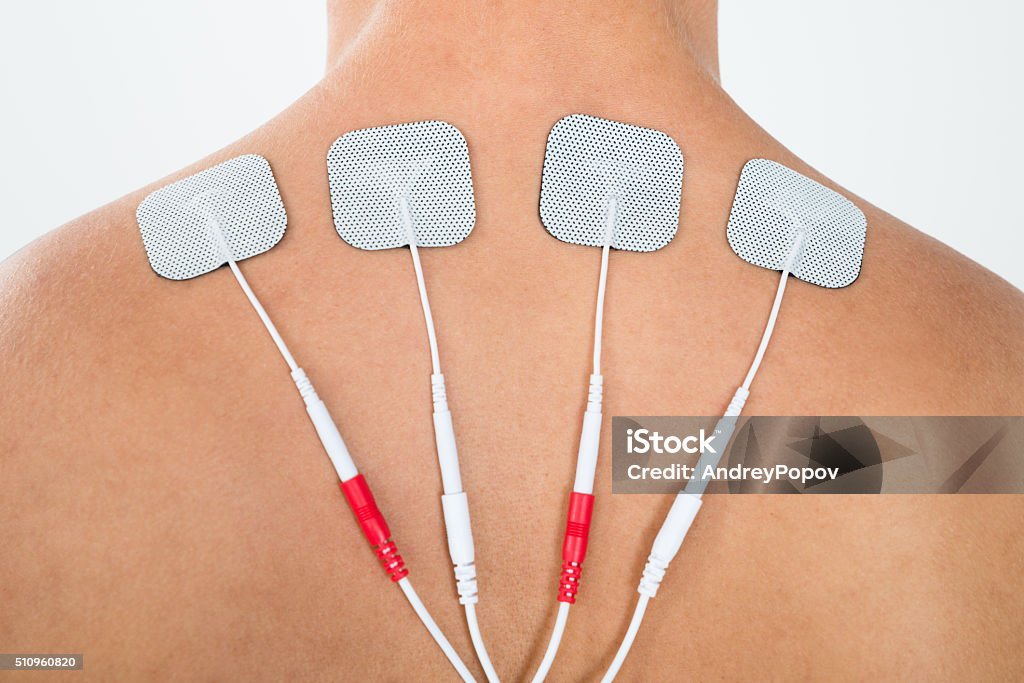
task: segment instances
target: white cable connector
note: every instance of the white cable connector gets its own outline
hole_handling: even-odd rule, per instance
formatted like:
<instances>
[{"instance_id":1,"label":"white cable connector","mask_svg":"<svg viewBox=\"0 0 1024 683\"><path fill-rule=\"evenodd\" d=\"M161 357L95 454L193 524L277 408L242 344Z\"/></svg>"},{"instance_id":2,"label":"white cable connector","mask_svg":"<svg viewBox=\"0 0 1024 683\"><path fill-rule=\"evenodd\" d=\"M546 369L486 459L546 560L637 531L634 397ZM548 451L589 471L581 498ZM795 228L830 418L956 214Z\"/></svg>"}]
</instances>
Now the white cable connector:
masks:
<instances>
[{"instance_id":1,"label":"white cable connector","mask_svg":"<svg viewBox=\"0 0 1024 683\"><path fill-rule=\"evenodd\" d=\"M340 479L342 491L356 515L359 524L385 569L398 584L424 626L465 683L475 683L474 678L430 615L407 578L408 572L390 536L390 531L372 496L368 486L356 467L349 451L332 417L303 369L297 365L289 349L236 263L217 221L211 217L208 226L209 232L228 264L232 273L290 369L292 379L302 399L314 428ZM471 630L476 629L473 639L476 647L479 637L474 614ZM489 678L493 670L488 659L483 664ZM454 439L452 435L452 446L457 474L457 457L454 453ZM464 524L468 532L468 507ZM472 539L470 534L469 545L472 556ZM443 377L441 381L443 397ZM475 595L475 582L472 589Z\"/></svg>"},{"instance_id":2,"label":"white cable connector","mask_svg":"<svg viewBox=\"0 0 1024 683\"><path fill-rule=\"evenodd\" d=\"M655 539L637 591L642 595L652 598L656 596L658 589L668 567L678 552L702 504L701 497L685 493L679 493L675 500Z\"/></svg>"},{"instance_id":3,"label":"white cable connector","mask_svg":"<svg viewBox=\"0 0 1024 683\"><path fill-rule=\"evenodd\" d=\"M746 402L750 396L750 392L748 388L742 386L737 388L724 414L724 417L737 417L741 414ZM728 445L728 439L722 440Z\"/></svg>"},{"instance_id":4,"label":"white cable connector","mask_svg":"<svg viewBox=\"0 0 1024 683\"><path fill-rule=\"evenodd\" d=\"M655 596L669 565L676 555L700 508L702 496L708 484L702 474L708 466L715 467L730 444L738 420L750 395L750 387L759 369L772 337L790 273L799 265L807 239L807 232L801 225L784 262L778 287L769 318L753 361L741 386L737 388L723 416L716 425L714 432L721 452L708 450L702 453L694 469L694 475L677 497L656 538L637 589L640 597L628 630L611 665L603 678L601 683L612 683L630 650L640 626L649 600Z\"/></svg>"},{"instance_id":5,"label":"white cable connector","mask_svg":"<svg viewBox=\"0 0 1024 683\"><path fill-rule=\"evenodd\" d=\"M478 601L475 562L475 550L471 527L468 498L462 487L457 449L451 414L448 408L444 378L443 374L436 373L431 376L434 410L433 417L436 447L443 486L442 505L449 551L454 570L461 604L474 604Z\"/></svg>"},{"instance_id":6,"label":"white cable connector","mask_svg":"<svg viewBox=\"0 0 1024 683\"><path fill-rule=\"evenodd\" d=\"M602 683L611 683L615 678L631 648L642 622L649 601L655 597L669 566L679 551L702 505L702 496L708 484L701 474L708 466L715 467L731 442L736 425L750 392L744 385L737 389L724 414L715 425L714 434L721 449L715 451L707 450L702 453L694 469L694 474L682 492L678 494L654 541L637 590L640 596L630 625L611 665L602 679Z\"/></svg>"},{"instance_id":7,"label":"white cable connector","mask_svg":"<svg viewBox=\"0 0 1024 683\"><path fill-rule=\"evenodd\" d=\"M302 368L298 367L291 372L291 376L305 404L307 413L325 450L331 461L341 481L345 482L358 475L358 471L343 439L324 402L320 399L311 382Z\"/></svg>"},{"instance_id":8,"label":"white cable connector","mask_svg":"<svg viewBox=\"0 0 1024 683\"><path fill-rule=\"evenodd\" d=\"M216 237L235 278L257 313L291 371L291 377L304 403L308 415L323 447L334 467L342 484L342 491L348 496L346 485L365 484L332 417L303 369L297 365L287 346L232 257L218 225L213 222L212 234ZM465 683L474 683L474 678L434 621L409 582L399 556L387 555L388 564L385 568L394 571L397 567L402 573L397 581L407 599L426 629ZM395 548L394 543L389 541L387 547L393 553ZM381 524L386 528L383 518L377 510ZM366 523L365 518L358 517L361 526ZM374 548L380 557L381 548Z\"/></svg>"},{"instance_id":9,"label":"white cable connector","mask_svg":"<svg viewBox=\"0 0 1024 683\"><path fill-rule=\"evenodd\" d=\"M442 484L445 494L452 494L461 493L463 489L458 454L451 413L448 406L444 375L440 373L434 373L431 377L431 382L433 402L433 422L437 454L442 480Z\"/></svg>"},{"instance_id":10,"label":"white cable connector","mask_svg":"<svg viewBox=\"0 0 1024 683\"><path fill-rule=\"evenodd\" d=\"M399 214L406 231L428 338L432 368L431 383L433 406L433 420L436 448L443 488L442 503L446 535L460 602L465 608L467 623L474 649L490 683L498 683L499 679L487 653L479 627L474 606L478 601L477 572L475 564L475 551L467 496L463 489L452 416L448 404L444 376L441 371L440 357L436 332L420 260L412 211L407 197L398 197Z\"/></svg>"},{"instance_id":11,"label":"white cable connector","mask_svg":"<svg viewBox=\"0 0 1024 683\"><path fill-rule=\"evenodd\" d=\"M638 632L650 600L655 597L668 568L678 552L700 509L702 502L700 496L684 492L677 495L669 512L658 533L654 542L637 589L640 596L628 629L617 651L612 663L602 679L602 683L612 683L622 666L630 650Z\"/></svg>"},{"instance_id":12,"label":"white cable connector","mask_svg":"<svg viewBox=\"0 0 1024 683\"><path fill-rule=\"evenodd\" d=\"M718 420L713 431L714 437L718 446L717 450L707 449L703 451L694 467L694 475L687 483L682 493L696 496L700 499L710 481L702 476L708 467L716 467L730 444L738 420L750 392L742 386L737 389L722 418Z\"/></svg>"},{"instance_id":13,"label":"white cable connector","mask_svg":"<svg viewBox=\"0 0 1024 683\"><path fill-rule=\"evenodd\" d=\"M462 487L457 448L451 414L448 407L444 377L440 372L432 374L431 378L434 412L433 417L436 446L443 485L442 506L449 553L454 570L459 601L465 608L466 618L475 651L490 683L498 683L499 678L491 662L481 634L475 610L478 599L477 572L475 564L475 549L471 526L468 498Z\"/></svg>"},{"instance_id":14,"label":"white cable connector","mask_svg":"<svg viewBox=\"0 0 1024 683\"><path fill-rule=\"evenodd\" d=\"M603 377L599 374L591 374L590 379L587 406L584 414L579 445L573 491L577 493L592 494L595 480L600 441L602 421Z\"/></svg>"},{"instance_id":15,"label":"white cable connector","mask_svg":"<svg viewBox=\"0 0 1024 683\"><path fill-rule=\"evenodd\" d=\"M469 514L468 498L465 492L454 494L446 494L441 497L449 551L452 562L461 604L474 604L478 602L476 569L475 564L475 552Z\"/></svg>"}]
</instances>

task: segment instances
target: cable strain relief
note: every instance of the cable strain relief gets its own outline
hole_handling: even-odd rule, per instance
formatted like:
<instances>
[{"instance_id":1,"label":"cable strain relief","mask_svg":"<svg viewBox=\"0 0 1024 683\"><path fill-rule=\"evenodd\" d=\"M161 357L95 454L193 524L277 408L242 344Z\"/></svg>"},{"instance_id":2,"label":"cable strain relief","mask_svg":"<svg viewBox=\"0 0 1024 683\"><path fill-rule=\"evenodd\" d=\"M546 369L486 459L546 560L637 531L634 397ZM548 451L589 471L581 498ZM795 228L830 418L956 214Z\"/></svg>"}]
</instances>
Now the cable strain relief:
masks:
<instances>
[{"instance_id":1,"label":"cable strain relief","mask_svg":"<svg viewBox=\"0 0 1024 683\"><path fill-rule=\"evenodd\" d=\"M471 604L476 604L478 600L477 576L475 564L471 563L459 564L454 566L454 572L459 599L460 604L464 605Z\"/></svg>"},{"instance_id":2,"label":"cable strain relief","mask_svg":"<svg viewBox=\"0 0 1024 683\"><path fill-rule=\"evenodd\" d=\"M445 380L443 373L433 373L431 376L432 398L435 412L443 412L448 411L448 407Z\"/></svg>"},{"instance_id":3,"label":"cable strain relief","mask_svg":"<svg viewBox=\"0 0 1024 683\"><path fill-rule=\"evenodd\" d=\"M700 496L683 493L677 495L670 510L655 539L637 591L641 594L651 598L655 596L669 565L676 556L702 504Z\"/></svg>"},{"instance_id":4,"label":"cable strain relief","mask_svg":"<svg viewBox=\"0 0 1024 683\"><path fill-rule=\"evenodd\" d=\"M319 398L317 393L311 382L302 368L297 368L291 372L291 376L295 385L307 406L311 405L317 402Z\"/></svg>"},{"instance_id":5,"label":"cable strain relief","mask_svg":"<svg viewBox=\"0 0 1024 683\"><path fill-rule=\"evenodd\" d=\"M750 395L750 391L741 385L736 391L725 412L725 417L738 417L742 412L746 402Z\"/></svg>"},{"instance_id":6,"label":"cable strain relief","mask_svg":"<svg viewBox=\"0 0 1024 683\"><path fill-rule=\"evenodd\" d=\"M669 562L662 559L651 553L649 557L644 569L643 574L637 589L638 593L649 598L654 598L669 566Z\"/></svg>"},{"instance_id":7,"label":"cable strain relief","mask_svg":"<svg viewBox=\"0 0 1024 683\"><path fill-rule=\"evenodd\" d=\"M565 561L562 565L559 590L557 601L571 604L575 604L578 593L580 581L582 573L582 563L569 561Z\"/></svg>"},{"instance_id":8,"label":"cable strain relief","mask_svg":"<svg viewBox=\"0 0 1024 683\"><path fill-rule=\"evenodd\" d=\"M398 552L396 545L392 540L388 539L385 543L374 548L374 551L392 582L396 583L408 576L409 572L405 565L404 560Z\"/></svg>"},{"instance_id":9,"label":"cable strain relief","mask_svg":"<svg viewBox=\"0 0 1024 683\"><path fill-rule=\"evenodd\" d=\"M590 378L588 394L588 402L587 411L594 410L600 413L603 397L603 376L600 374L591 374Z\"/></svg>"}]
</instances>

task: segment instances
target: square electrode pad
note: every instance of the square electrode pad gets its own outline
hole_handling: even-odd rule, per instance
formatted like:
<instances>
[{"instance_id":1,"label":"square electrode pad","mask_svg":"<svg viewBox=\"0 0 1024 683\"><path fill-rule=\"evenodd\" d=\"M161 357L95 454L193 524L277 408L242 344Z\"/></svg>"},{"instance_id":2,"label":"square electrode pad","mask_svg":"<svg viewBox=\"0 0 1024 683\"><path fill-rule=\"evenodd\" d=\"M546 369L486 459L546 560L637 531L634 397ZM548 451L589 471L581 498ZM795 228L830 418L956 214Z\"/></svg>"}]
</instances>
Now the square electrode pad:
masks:
<instances>
[{"instance_id":1,"label":"square electrode pad","mask_svg":"<svg viewBox=\"0 0 1024 683\"><path fill-rule=\"evenodd\" d=\"M474 228L476 216L467 142L459 130L450 124L439 121L427 121L352 131L337 139L330 149L327 160L334 224L342 239L359 249L376 250L407 246L410 240L404 216L411 218L418 247L441 247L454 245L465 239Z\"/></svg>"},{"instance_id":2,"label":"square electrode pad","mask_svg":"<svg viewBox=\"0 0 1024 683\"><path fill-rule=\"evenodd\" d=\"M559 120L549 133L545 154L540 203L541 220L548 232L561 241L579 245L603 247L608 237L610 212L614 212L610 245L617 249L642 252L654 251L668 245L678 230L684 157L675 141L659 131L585 115L570 115Z\"/></svg>"},{"instance_id":3,"label":"square electrode pad","mask_svg":"<svg viewBox=\"0 0 1024 683\"><path fill-rule=\"evenodd\" d=\"M744 166L730 215L727 232L728 241L736 254L753 265L781 271L800 232L804 233L803 245L791 273L799 279L827 288L843 288L856 280L861 269L867 224L866 217L860 209L840 194L778 163L764 159L753 159Z\"/></svg>"},{"instance_id":4,"label":"square electrode pad","mask_svg":"<svg viewBox=\"0 0 1024 683\"><path fill-rule=\"evenodd\" d=\"M152 268L161 276L175 280L185 280L210 272L227 263L223 247L213 229L219 229L234 259L241 260L267 251L282 239L287 223L285 209L269 163L263 156L251 154L234 158L152 192L138 206L136 213L145 249Z\"/></svg>"}]
</instances>

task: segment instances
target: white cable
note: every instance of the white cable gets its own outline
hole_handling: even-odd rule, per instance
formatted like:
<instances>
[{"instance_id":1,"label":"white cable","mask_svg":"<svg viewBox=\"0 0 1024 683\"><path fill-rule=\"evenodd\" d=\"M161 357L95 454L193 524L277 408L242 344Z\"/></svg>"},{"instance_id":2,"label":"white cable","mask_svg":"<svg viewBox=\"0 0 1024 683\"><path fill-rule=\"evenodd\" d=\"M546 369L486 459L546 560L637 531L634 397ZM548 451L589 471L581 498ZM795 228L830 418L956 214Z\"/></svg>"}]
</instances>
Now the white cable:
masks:
<instances>
[{"instance_id":1,"label":"white cable","mask_svg":"<svg viewBox=\"0 0 1024 683\"><path fill-rule=\"evenodd\" d=\"M617 200L613 195L609 200L608 212L606 224L605 241L602 250L602 256L596 307L594 334L593 359L593 374L600 375L601 359L601 350L603 323L604 306L608 269L610 246L614 236L614 230L617 206Z\"/></svg>"},{"instance_id":2,"label":"white cable","mask_svg":"<svg viewBox=\"0 0 1024 683\"><path fill-rule=\"evenodd\" d=\"M806 238L806 230L799 230L782 269L781 276L771 312L758 349L753 362L742 385L743 389L748 391L761 364L774 330L789 276L796 266L802 253Z\"/></svg>"},{"instance_id":3,"label":"white cable","mask_svg":"<svg viewBox=\"0 0 1024 683\"><path fill-rule=\"evenodd\" d=\"M614 226L615 198L611 197L609 208L608 231L603 248L595 313L593 355L593 372L590 376L586 409L584 415L577 460L573 491L579 493L592 494L598 457L602 422L603 380L601 373L601 358L603 319L610 247Z\"/></svg>"},{"instance_id":4,"label":"white cable","mask_svg":"<svg viewBox=\"0 0 1024 683\"><path fill-rule=\"evenodd\" d=\"M397 581L410 604L423 624L465 683L475 683L475 679L437 625L413 588L407 577Z\"/></svg>"},{"instance_id":5,"label":"white cable","mask_svg":"<svg viewBox=\"0 0 1024 683\"><path fill-rule=\"evenodd\" d=\"M630 623L625 636L618 650L612 663L602 679L601 683L612 683L617 675L631 648L639 629L646 611L650 598L645 595L640 595Z\"/></svg>"},{"instance_id":6,"label":"white cable","mask_svg":"<svg viewBox=\"0 0 1024 683\"><path fill-rule=\"evenodd\" d=\"M700 474L708 466L715 466L724 453L734 431L736 422L749 396L749 389L761 364L775 327L789 275L802 248L803 237L799 235L784 266L771 312L756 355L743 383L737 390L725 413L716 426L714 432L719 437L720 451L702 453L695 467L695 473L676 500L657 537L638 589L640 596L632 620L613 661L601 683L612 683L631 648L643 619L649 600L655 595L670 563L677 553L699 509L702 495L708 484Z\"/></svg>"},{"instance_id":7,"label":"white cable","mask_svg":"<svg viewBox=\"0 0 1024 683\"><path fill-rule=\"evenodd\" d=\"M783 269L772 309L757 352L744 381L742 387L748 391L761 364L775 327L778 315L790 272Z\"/></svg>"},{"instance_id":8,"label":"white cable","mask_svg":"<svg viewBox=\"0 0 1024 683\"><path fill-rule=\"evenodd\" d=\"M438 347L434 323L425 284L411 212L407 199L403 197L399 199L399 206L403 223L407 229L410 251L412 257L422 309L427 329L433 370L434 374L441 374Z\"/></svg>"},{"instance_id":9,"label":"white cable","mask_svg":"<svg viewBox=\"0 0 1024 683\"><path fill-rule=\"evenodd\" d=\"M261 303L252 290L236 262L216 219L211 217L208 226L209 232L216 242L232 273L265 327L291 371L291 375L296 387L304 401L308 415L327 454L341 481L344 482L358 475L358 470L332 417L305 373L297 364L283 339Z\"/></svg>"},{"instance_id":10,"label":"white cable","mask_svg":"<svg viewBox=\"0 0 1024 683\"><path fill-rule=\"evenodd\" d=\"M234 259L233 254L220 227L219 221L210 214L207 224L207 230L229 266L236 280L264 325L291 371L296 371L298 367L293 357L269 316L249 285Z\"/></svg>"},{"instance_id":11,"label":"white cable","mask_svg":"<svg viewBox=\"0 0 1024 683\"><path fill-rule=\"evenodd\" d=\"M617 206L617 198L609 196L605 238L603 248L595 312L593 354L593 372L590 376L587 405L583 420L573 491L579 493L592 494L599 448L602 421L603 377L601 373L601 357L604 314L610 247L614 234Z\"/></svg>"},{"instance_id":12,"label":"white cable","mask_svg":"<svg viewBox=\"0 0 1024 683\"><path fill-rule=\"evenodd\" d=\"M479 626L474 603L465 603L465 613L470 633L471 639L479 661L484 670L489 683L499 683L499 678L491 662L485 646Z\"/></svg>"},{"instance_id":13,"label":"white cable","mask_svg":"<svg viewBox=\"0 0 1024 683\"><path fill-rule=\"evenodd\" d=\"M618 200L613 194L608 199L608 206L594 321L593 370L589 383L587 407L584 413L572 495L580 494L592 497L598 456L602 421L603 379L601 372L601 356L604 307L606 291L610 249L614 237ZM533 679L533 683L543 683L553 664L565 629L571 603L560 601L559 610L547 649L540 665ZM582 554L578 560L563 566L563 583L566 576L566 567L574 567L576 580L582 563ZM585 526L589 529L589 512Z\"/></svg>"},{"instance_id":14,"label":"white cable","mask_svg":"<svg viewBox=\"0 0 1024 683\"><path fill-rule=\"evenodd\" d=\"M677 495L669 512L654 542L637 589L640 596L628 629L612 663L601 682L610 683L616 676L631 648L642 622L649 600L655 597L670 564L678 552L702 504L700 497L683 492Z\"/></svg>"},{"instance_id":15,"label":"white cable","mask_svg":"<svg viewBox=\"0 0 1024 683\"><path fill-rule=\"evenodd\" d=\"M235 278L263 323L292 372L296 385L304 399L311 418L323 444L336 468L340 479L345 481L357 475L357 470L335 425L305 374L298 366L283 339L234 260L231 251L217 222L211 218L210 232L220 248ZM440 630L406 577L397 581L408 601L423 624L465 683L475 683L473 676ZM419 281L436 365L436 342L433 337L433 325L419 267L418 256L414 256ZM467 604L467 616L473 606Z\"/></svg>"},{"instance_id":16,"label":"white cable","mask_svg":"<svg viewBox=\"0 0 1024 683\"><path fill-rule=\"evenodd\" d=\"M553 631L546 651L540 666L532 679L532 683L543 683L547 676L551 668L560 645L565 629L571 603L561 602Z\"/></svg>"},{"instance_id":17,"label":"white cable","mask_svg":"<svg viewBox=\"0 0 1024 683\"><path fill-rule=\"evenodd\" d=\"M702 453L695 467L695 473L676 499L655 540L638 589L640 597L628 630L602 683L612 683L627 656L641 624L649 600L655 596L669 565L676 555L700 508L702 496L708 483L700 474L708 466L716 466L724 454L734 432L737 420L750 394L750 387L762 362L776 324L789 276L799 262L806 239L806 230L800 229L783 265L780 281L771 312L755 357L743 383L736 391L724 415L717 423L714 432L719 439L720 451Z\"/></svg>"},{"instance_id":18,"label":"white cable","mask_svg":"<svg viewBox=\"0 0 1024 683\"><path fill-rule=\"evenodd\" d=\"M434 432L444 493L442 503L449 549L453 564L460 601L464 605L467 623L476 655L490 683L500 683L485 647L475 611L477 596L475 553L466 494L463 490L451 414L448 407L444 377L441 370L437 337L419 254L411 209L407 197L400 197L398 201L401 220L406 230L416 278L424 320L426 325L432 365L431 381L434 407Z\"/></svg>"},{"instance_id":19,"label":"white cable","mask_svg":"<svg viewBox=\"0 0 1024 683\"><path fill-rule=\"evenodd\" d=\"M593 374L600 375L603 320L604 306L610 246L607 242L602 249L602 257L596 308L594 332L593 361Z\"/></svg>"},{"instance_id":20,"label":"white cable","mask_svg":"<svg viewBox=\"0 0 1024 683\"><path fill-rule=\"evenodd\" d=\"M783 269L771 312L756 355L743 383L736 391L725 413L713 430L720 441L720 452L703 452L694 468L695 473L675 501L659 532L646 565L638 590L640 598L628 629L611 665L603 678L601 683L612 683L631 648L643 619L649 600L655 596L669 565L677 553L700 507L702 495L708 484L700 474L708 466L715 466L722 456L732 436L736 422L749 396L749 389L760 366L773 333L790 272L802 246L803 239L798 236Z\"/></svg>"},{"instance_id":21,"label":"white cable","mask_svg":"<svg viewBox=\"0 0 1024 683\"><path fill-rule=\"evenodd\" d=\"M237 281L257 313L291 371L295 371L298 367L290 351L272 321L248 284L244 276L234 260L229 260L228 264Z\"/></svg>"}]
</instances>

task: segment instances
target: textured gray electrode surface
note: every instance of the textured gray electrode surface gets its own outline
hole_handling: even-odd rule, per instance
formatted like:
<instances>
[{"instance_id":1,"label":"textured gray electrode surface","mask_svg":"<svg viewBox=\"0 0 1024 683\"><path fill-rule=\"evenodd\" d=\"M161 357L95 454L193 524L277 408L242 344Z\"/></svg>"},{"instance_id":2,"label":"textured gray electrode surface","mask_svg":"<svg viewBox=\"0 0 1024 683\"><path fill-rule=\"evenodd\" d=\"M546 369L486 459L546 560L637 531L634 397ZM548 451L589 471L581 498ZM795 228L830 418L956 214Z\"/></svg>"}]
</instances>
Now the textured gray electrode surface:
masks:
<instances>
[{"instance_id":1,"label":"textured gray electrode surface","mask_svg":"<svg viewBox=\"0 0 1024 683\"><path fill-rule=\"evenodd\" d=\"M407 246L410 240L406 217L411 217L418 247L444 247L459 243L471 233L476 219L468 146L461 132L450 124L438 120L355 130L338 138L330 148L327 161L334 225L342 239L359 249L376 250Z\"/></svg>"},{"instance_id":2,"label":"textured gray electrode surface","mask_svg":"<svg viewBox=\"0 0 1024 683\"><path fill-rule=\"evenodd\" d=\"M804 245L792 274L802 280L827 288L843 288L856 280L861 268L867 225L866 217L858 207L838 193L776 162L764 159L753 159L744 166L731 211L727 232L728 241L735 253L751 264L781 272L800 231L804 232Z\"/></svg>"},{"instance_id":3,"label":"textured gray electrode surface","mask_svg":"<svg viewBox=\"0 0 1024 683\"><path fill-rule=\"evenodd\" d=\"M570 115L558 121L549 133L544 160L540 205L541 220L548 232L563 242L588 246L603 247L607 239L609 211L614 209L614 226L610 244L617 249L641 252L655 251L669 244L678 229L684 161L682 153L673 139L659 131L585 115Z\"/></svg>"},{"instance_id":4,"label":"textured gray electrode surface","mask_svg":"<svg viewBox=\"0 0 1024 683\"><path fill-rule=\"evenodd\" d=\"M211 228L220 230L236 261L260 254L275 246L283 237L287 223L285 209L269 163L263 156L250 154L234 158L152 192L138 206L136 214L146 252L153 270L163 277L175 280L189 279L212 271L227 263L224 252Z\"/></svg>"}]
</instances>

